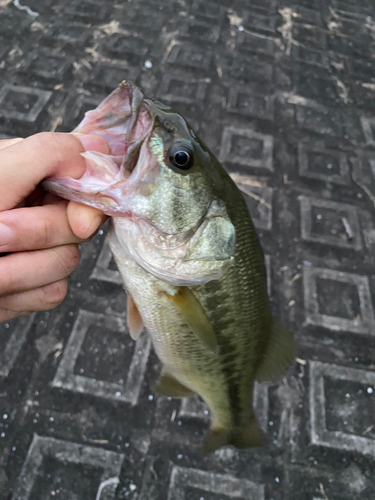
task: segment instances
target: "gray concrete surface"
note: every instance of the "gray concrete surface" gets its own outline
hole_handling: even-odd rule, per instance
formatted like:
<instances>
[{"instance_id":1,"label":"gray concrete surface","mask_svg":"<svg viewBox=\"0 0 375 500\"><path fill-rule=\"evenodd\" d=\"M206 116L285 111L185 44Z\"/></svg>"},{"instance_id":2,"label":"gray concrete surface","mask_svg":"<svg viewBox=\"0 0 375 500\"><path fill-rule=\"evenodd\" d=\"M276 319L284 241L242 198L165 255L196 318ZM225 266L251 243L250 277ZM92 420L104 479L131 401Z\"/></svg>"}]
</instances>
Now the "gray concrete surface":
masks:
<instances>
[{"instance_id":1,"label":"gray concrete surface","mask_svg":"<svg viewBox=\"0 0 375 500\"><path fill-rule=\"evenodd\" d=\"M123 78L137 82L149 94L174 105L191 123L241 185L267 255L270 292L274 311L294 333L298 344L298 359L286 378L273 386L257 386L255 399L257 414L268 438L263 448L240 451L227 447L204 459L200 445L208 425L207 410L197 398L180 402L157 396L151 389L160 367L146 334L134 344L124 326L125 296L102 231L82 249L82 262L73 276L68 297L58 309L0 325L0 498L6 500L136 500L373 500L375 496L375 392L374 263L375 237L375 20L373 0L251 0L174 0L102 1L24 0L31 11L19 10L12 2L0 1L0 137L25 136L43 130L71 131L86 111L101 101Z\"/></svg>"}]
</instances>

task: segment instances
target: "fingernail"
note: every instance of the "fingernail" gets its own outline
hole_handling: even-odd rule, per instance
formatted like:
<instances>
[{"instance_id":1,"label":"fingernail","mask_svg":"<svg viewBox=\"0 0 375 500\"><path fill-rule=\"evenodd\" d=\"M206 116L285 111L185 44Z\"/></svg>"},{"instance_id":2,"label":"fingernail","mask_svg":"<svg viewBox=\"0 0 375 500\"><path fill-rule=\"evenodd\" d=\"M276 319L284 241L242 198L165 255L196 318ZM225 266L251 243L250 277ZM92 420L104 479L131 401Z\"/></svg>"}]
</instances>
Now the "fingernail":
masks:
<instances>
[{"instance_id":1,"label":"fingernail","mask_svg":"<svg viewBox=\"0 0 375 500\"><path fill-rule=\"evenodd\" d=\"M85 151L93 151L105 153L109 153L109 147L107 143L101 136L93 134L85 135L78 135L77 133L77 137L80 141Z\"/></svg>"},{"instance_id":2,"label":"fingernail","mask_svg":"<svg viewBox=\"0 0 375 500\"><path fill-rule=\"evenodd\" d=\"M13 240L14 236L14 234L13 230L9 228L9 227L2 223L0 223L0 246L3 246L9 243Z\"/></svg>"}]
</instances>

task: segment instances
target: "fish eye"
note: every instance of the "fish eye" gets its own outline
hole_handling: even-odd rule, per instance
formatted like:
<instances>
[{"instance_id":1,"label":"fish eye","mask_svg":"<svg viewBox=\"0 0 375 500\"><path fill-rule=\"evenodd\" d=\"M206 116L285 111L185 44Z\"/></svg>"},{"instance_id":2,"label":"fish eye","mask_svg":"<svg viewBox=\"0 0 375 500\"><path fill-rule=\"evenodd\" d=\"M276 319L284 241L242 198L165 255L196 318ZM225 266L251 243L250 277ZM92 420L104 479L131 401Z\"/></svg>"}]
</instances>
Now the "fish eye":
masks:
<instances>
[{"instance_id":1,"label":"fish eye","mask_svg":"<svg viewBox=\"0 0 375 500\"><path fill-rule=\"evenodd\" d=\"M169 153L169 158L172 165L179 169L183 170L187 170L191 168L194 162L193 151L185 145L175 145L170 148Z\"/></svg>"}]
</instances>

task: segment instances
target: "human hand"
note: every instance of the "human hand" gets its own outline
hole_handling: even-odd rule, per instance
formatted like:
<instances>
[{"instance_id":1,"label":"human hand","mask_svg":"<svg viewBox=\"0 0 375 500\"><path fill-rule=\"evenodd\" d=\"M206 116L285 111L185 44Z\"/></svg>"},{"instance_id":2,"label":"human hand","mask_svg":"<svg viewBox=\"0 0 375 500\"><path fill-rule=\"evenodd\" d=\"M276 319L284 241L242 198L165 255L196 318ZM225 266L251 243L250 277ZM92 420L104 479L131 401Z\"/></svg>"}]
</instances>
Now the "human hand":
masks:
<instances>
[{"instance_id":1,"label":"human hand","mask_svg":"<svg viewBox=\"0 0 375 500\"><path fill-rule=\"evenodd\" d=\"M40 133L25 139L0 140L0 253L10 253L0 257L0 322L36 311L51 309L61 303L67 292L68 276L77 266L79 262L78 244L89 239L106 219L103 213L96 209L73 202L68 202L43 190L38 184L45 178L51 176L70 176L77 179L82 176L86 168L85 159L78 154L86 150L109 153L108 145L100 136L88 135L53 133Z\"/></svg>"}]
</instances>

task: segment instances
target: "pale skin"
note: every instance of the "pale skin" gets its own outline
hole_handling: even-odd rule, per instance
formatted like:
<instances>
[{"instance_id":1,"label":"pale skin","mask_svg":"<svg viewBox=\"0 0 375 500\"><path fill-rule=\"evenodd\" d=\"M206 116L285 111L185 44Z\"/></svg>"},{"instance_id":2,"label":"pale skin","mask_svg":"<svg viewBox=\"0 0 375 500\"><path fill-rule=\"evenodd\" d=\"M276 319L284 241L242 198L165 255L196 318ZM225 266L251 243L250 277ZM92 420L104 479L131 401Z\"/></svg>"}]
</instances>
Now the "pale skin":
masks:
<instances>
[{"instance_id":1,"label":"pale skin","mask_svg":"<svg viewBox=\"0 0 375 500\"><path fill-rule=\"evenodd\" d=\"M52 309L62 302L67 293L68 277L77 266L80 258L78 244L91 238L106 218L99 210L73 202L68 202L43 190L40 185L42 180L51 176L80 178L85 170L85 161L79 154L87 150L109 153L109 147L103 139L95 135L51 133L41 133L24 139L20 138L0 141L0 254L9 254L0 257L0 322L37 311L42 311Z\"/></svg>"}]
</instances>

